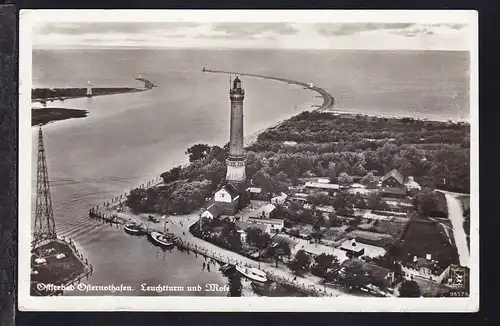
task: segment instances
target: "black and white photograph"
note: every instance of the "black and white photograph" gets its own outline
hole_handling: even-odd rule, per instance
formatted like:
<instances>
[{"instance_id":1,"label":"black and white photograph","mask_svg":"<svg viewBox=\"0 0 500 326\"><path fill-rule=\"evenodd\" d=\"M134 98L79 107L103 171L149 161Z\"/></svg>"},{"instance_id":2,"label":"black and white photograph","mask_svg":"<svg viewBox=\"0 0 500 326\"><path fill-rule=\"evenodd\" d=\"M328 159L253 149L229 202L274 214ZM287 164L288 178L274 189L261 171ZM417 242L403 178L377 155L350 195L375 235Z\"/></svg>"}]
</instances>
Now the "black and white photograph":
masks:
<instances>
[{"instance_id":1,"label":"black and white photograph","mask_svg":"<svg viewBox=\"0 0 500 326\"><path fill-rule=\"evenodd\" d=\"M473 11L343 11L157 10L153 11L113 10L22 10L20 16L19 209L19 310L30 310L247 311L477 311L479 304L479 274L477 13Z\"/></svg>"}]
</instances>

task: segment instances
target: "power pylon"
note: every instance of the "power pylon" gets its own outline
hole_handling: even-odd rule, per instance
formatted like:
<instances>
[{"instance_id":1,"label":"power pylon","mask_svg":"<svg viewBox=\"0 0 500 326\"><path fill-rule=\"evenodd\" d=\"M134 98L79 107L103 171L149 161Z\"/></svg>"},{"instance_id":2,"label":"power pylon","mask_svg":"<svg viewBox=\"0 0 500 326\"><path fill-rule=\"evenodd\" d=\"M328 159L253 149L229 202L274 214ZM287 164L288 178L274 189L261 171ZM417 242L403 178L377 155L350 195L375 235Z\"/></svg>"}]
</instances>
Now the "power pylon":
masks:
<instances>
[{"instance_id":1,"label":"power pylon","mask_svg":"<svg viewBox=\"0 0 500 326\"><path fill-rule=\"evenodd\" d=\"M57 239L53 214L53 210L49 183L47 166L43 140L42 127L39 128L38 148L37 171L37 188L36 201L35 222L35 226L32 244L32 248L36 248L44 241Z\"/></svg>"}]
</instances>

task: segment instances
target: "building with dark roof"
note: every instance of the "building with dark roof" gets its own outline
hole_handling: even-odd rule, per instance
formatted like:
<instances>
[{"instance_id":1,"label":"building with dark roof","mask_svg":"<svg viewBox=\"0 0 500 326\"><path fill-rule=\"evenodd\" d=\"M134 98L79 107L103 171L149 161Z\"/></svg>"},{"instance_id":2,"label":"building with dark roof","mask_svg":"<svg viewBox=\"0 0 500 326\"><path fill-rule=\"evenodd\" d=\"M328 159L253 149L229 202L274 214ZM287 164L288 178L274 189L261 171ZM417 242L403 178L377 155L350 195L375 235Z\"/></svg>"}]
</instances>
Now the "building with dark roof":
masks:
<instances>
[{"instance_id":1,"label":"building with dark roof","mask_svg":"<svg viewBox=\"0 0 500 326\"><path fill-rule=\"evenodd\" d=\"M444 280L447 279L450 273L450 266L445 267L437 261L432 259L431 254L427 254L425 258L414 256L413 261L409 262L400 262L401 269L403 277L410 280L416 277L431 281L437 283L443 283Z\"/></svg>"},{"instance_id":2,"label":"building with dark roof","mask_svg":"<svg viewBox=\"0 0 500 326\"><path fill-rule=\"evenodd\" d=\"M211 219L216 218L220 216L222 211L216 204L217 203L214 203L208 207L201 215L202 217Z\"/></svg>"},{"instance_id":3,"label":"building with dark roof","mask_svg":"<svg viewBox=\"0 0 500 326\"><path fill-rule=\"evenodd\" d=\"M380 180L382 182L382 186L394 186L403 185L404 183L404 177L397 169L393 169L382 177Z\"/></svg>"},{"instance_id":4,"label":"building with dark roof","mask_svg":"<svg viewBox=\"0 0 500 326\"><path fill-rule=\"evenodd\" d=\"M262 206L251 212L250 211L249 217L254 218L261 218L266 219L273 218L276 211L276 206L272 204L266 204Z\"/></svg>"},{"instance_id":5,"label":"building with dark roof","mask_svg":"<svg viewBox=\"0 0 500 326\"><path fill-rule=\"evenodd\" d=\"M355 239L345 241L340 247L339 249L344 251L347 253L347 257L355 257L357 258L364 255L365 251L366 250L362 247L364 246L359 246Z\"/></svg>"},{"instance_id":6,"label":"building with dark roof","mask_svg":"<svg viewBox=\"0 0 500 326\"><path fill-rule=\"evenodd\" d=\"M227 215L234 215L240 208L240 194L238 190L234 185L230 184L226 184L215 193L214 200L216 206L221 210L220 214Z\"/></svg>"},{"instance_id":7,"label":"building with dark roof","mask_svg":"<svg viewBox=\"0 0 500 326\"><path fill-rule=\"evenodd\" d=\"M403 175L396 169L393 169L382 177L379 184L379 192L384 196L389 196L402 197L406 196L407 192L407 188L404 183L405 179Z\"/></svg>"},{"instance_id":8,"label":"building with dark roof","mask_svg":"<svg viewBox=\"0 0 500 326\"><path fill-rule=\"evenodd\" d=\"M345 270L345 268L356 268L361 271L364 272L367 277L371 279L375 278L381 280L385 281L385 286L388 287L393 283L395 279L395 275L394 271L384 268L374 264L368 263L362 260L355 258L354 258L343 261L341 264L342 270L343 273Z\"/></svg>"}]
</instances>

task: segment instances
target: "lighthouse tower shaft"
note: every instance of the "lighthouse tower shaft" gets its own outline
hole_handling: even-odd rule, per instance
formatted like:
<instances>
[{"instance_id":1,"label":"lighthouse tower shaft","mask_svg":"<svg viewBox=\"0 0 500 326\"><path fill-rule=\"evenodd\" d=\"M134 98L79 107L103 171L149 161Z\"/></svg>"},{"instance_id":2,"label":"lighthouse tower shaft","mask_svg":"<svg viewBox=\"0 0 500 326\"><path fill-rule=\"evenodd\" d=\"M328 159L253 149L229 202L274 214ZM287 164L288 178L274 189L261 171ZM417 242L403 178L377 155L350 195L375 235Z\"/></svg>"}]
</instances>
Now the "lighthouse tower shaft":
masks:
<instances>
[{"instance_id":1,"label":"lighthouse tower shaft","mask_svg":"<svg viewBox=\"0 0 500 326\"><path fill-rule=\"evenodd\" d=\"M227 167L226 181L236 185L246 181L245 164L243 142L243 110L244 90L242 87L240 79L237 76L231 85L230 92L231 107L230 118L230 147L229 156L226 161Z\"/></svg>"}]
</instances>

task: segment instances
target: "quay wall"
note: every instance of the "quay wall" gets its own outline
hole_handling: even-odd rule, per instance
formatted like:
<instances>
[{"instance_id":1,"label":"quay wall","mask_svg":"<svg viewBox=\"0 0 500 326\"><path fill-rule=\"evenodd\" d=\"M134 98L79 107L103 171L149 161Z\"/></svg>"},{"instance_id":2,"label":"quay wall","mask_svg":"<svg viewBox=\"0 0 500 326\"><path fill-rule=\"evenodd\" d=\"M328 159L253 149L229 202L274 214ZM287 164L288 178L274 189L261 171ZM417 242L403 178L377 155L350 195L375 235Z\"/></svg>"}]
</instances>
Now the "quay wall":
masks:
<instances>
[{"instance_id":1,"label":"quay wall","mask_svg":"<svg viewBox=\"0 0 500 326\"><path fill-rule=\"evenodd\" d=\"M145 232L148 234L154 231L163 233L181 250L188 250L192 252L203 256L218 262L220 264L228 264L241 266L249 268L258 268L257 263L253 264L245 263L221 254L203 247L183 240L183 238L172 233L162 231L160 228L145 228ZM278 283L286 285L291 287L310 296L328 296L328 294L308 287L290 278L286 278L275 274L271 271L261 267L266 273L268 279ZM98 212L89 217L106 224L112 225L114 224L118 226L127 223L128 221L120 217L113 214L108 214ZM195 223L189 228L195 227Z\"/></svg>"}]
</instances>

